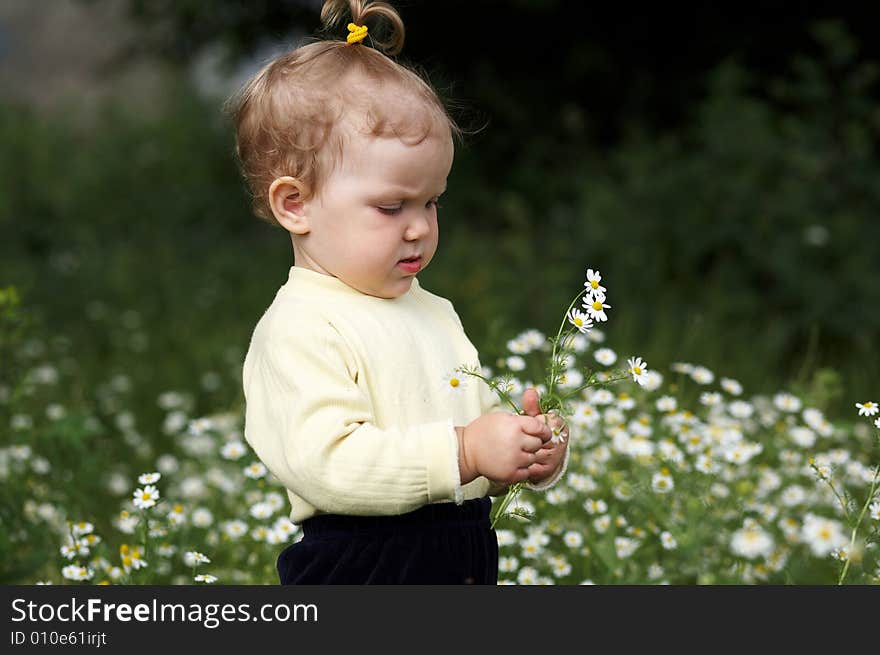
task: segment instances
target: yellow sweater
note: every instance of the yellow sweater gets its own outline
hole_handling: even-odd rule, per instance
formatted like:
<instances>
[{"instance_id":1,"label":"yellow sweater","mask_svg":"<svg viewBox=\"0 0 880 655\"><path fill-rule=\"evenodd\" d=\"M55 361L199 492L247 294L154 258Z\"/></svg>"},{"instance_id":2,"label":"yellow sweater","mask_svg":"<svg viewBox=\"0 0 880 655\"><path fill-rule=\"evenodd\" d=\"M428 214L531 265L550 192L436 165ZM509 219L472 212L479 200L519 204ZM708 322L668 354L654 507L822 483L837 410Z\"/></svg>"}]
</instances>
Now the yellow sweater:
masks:
<instances>
[{"instance_id":1,"label":"yellow sweater","mask_svg":"<svg viewBox=\"0 0 880 655\"><path fill-rule=\"evenodd\" d=\"M462 487L458 467L458 445L454 426L466 425L482 414L501 409L494 393L480 380L463 376L465 384L453 389L447 378L459 365L480 363L450 301L422 289L415 278L410 291L393 300L364 295L337 278L295 266L254 329L243 367L243 386L246 403L244 436L261 460L289 491L291 521L298 523L316 514L387 515L404 513L429 503L467 500L505 491L482 476ZM529 487L544 490L556 482L566 467L562 465L551 480Z\"/></svg>"}]
</instances>

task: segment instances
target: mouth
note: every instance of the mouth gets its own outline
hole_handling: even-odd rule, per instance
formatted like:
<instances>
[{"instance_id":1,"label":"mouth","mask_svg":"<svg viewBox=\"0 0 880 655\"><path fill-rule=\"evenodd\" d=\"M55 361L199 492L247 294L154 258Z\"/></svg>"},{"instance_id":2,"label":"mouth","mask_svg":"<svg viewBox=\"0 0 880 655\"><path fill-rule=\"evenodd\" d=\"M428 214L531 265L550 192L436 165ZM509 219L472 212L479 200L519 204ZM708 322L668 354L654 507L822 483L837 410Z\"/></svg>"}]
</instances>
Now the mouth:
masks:
<instances>
[{"instance_id":1,"label":"mouth","mask_svg":"<svg viewBox=\"0 0 880 655\"><path fill-rule=\"evenodd\" d=\"M416 256L398 260L397 266L407 272L417 272L421 269L423 261L421 256Z\"/></svg>"}]
</instances>

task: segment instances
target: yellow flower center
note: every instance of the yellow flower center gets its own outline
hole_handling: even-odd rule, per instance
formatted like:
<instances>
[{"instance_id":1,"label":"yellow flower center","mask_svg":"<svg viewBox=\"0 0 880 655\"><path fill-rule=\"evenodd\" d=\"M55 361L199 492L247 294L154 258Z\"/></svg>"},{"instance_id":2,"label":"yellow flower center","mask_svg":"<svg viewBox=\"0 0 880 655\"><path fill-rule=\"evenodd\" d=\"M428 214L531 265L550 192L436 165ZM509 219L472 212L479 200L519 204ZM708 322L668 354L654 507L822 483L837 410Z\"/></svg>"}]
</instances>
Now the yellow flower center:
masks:
<instances>
[{"instance_id":1,"label":"yellow flower center","mask_svg":"<svg viewBox=\"0 0 880 655\"><path fill-rule=\"evenodd\" d=\"M595 279L590 281L590 284L593 289L597 289L599 285L597 279L596 281Z\"/></svg>"},{"instance_id":2,"label":"yellow flower center","mask_svg":"<svg viewBox=\"0 0 880 655\"><path fill-rule=\"evenodd\" d=\"M599 301L594 301L592 304L592 308L596 311L601 311L603 307L603 304Z\"/></svg>"},{"instance_id":3,"label":"yellow flower center","mask_svg":"<svg viewBox=\"0 0 880 655\"><path fill-rule=\"evenodd\" d=\"M125 557L122 557L122 562L125 567L130 567L132 562L131 558L127 556L123 556Z\"/></svg>"},{"instance_id":4,"label":"yellow flower center","mask_svg":"<svg viewBox=\"0 0 880 655\"><path fill-rule=\"evenodd\" d=\"M582 327L584 323L582 318L578 317L574 317L574 324L578 327Z\"/></svg>"},{"instance_id":5,"label":"yellow flower center","mask_svg":"<svg viewBox=\"0 0 880 655\"><path fill-rule=\"evenodd\" d=\"M633 367L633 372L637 375L641 375L642 371L641 367L637 366Z\"/></svg>"},{"instance_id":6,"label":"yellow flower center","mask_svg":"<svg viewBox=\"0 0 880 655\"><path fill-rule=\"evenodd\" d=\"M120 554L122 555L126 555L130 552L130 547L126 544L121 544L120 549Z\"/></svg>"},{"instance_id":7,"label":"yellow flower center","mask_svg":"<svg viewBox=\"0 0 880 655\"><path fill-rule=\"evenodd\" d=\"M174 512L179 514L183 512L183 506L180 504L176 504L173 509Z\"/></svg>"},{"instance_id":8,"label":"yellow flower center","mask_svg":"<svg viewBox=\"0 0 880 655\"><path fill-rule=\"evenodd\" d=\"M460 383L459 379L452 377L449 382L450 384L453 388L457 387L461 384Z\"/></svg>"},{"instance_id":9,"label":"yellow flower center","mask_svg":"<svg viewBox=\"0 0 880 655\"><path fill-rule=\"evenodd\" d=\"M150 500L152 497L150 492L144 491L141 495L141 499L144 500Z\"/></svg>"},{"instance_id":10,"label":"yellow flower center","mask_svg":"<svg viewBox=\"0 0 880 655\"><path fill-rule=\"evenodd\" d=\"M831 533L829 529L827 528L822 528L819 533L820 538L824 540L829 540L831 537Z\"/></svg>"}]
</instances>

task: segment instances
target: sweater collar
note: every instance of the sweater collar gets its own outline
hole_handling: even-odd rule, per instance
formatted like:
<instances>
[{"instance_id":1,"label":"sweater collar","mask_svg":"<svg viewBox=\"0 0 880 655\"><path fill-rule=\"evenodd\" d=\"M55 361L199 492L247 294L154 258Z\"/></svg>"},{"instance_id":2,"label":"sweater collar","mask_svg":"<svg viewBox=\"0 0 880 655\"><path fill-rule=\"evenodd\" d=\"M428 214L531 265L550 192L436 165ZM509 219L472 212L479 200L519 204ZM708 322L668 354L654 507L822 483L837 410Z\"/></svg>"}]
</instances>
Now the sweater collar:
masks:
<instances>
[{"instance_id":1,"label":"sweater collar","mask_svg":"<svg viewBox=\"0 0 880 655\"><path fill-rule=\"evenodd\" d=\"M312 290L324 293L337 293L350 295L369 296L350 286L337 277L297 266L291 266L287 281L283 287L289 290ZM414 277L410 289L399 298L404 297L420 287L418 279Z\"/></svg>"}]
</instances>

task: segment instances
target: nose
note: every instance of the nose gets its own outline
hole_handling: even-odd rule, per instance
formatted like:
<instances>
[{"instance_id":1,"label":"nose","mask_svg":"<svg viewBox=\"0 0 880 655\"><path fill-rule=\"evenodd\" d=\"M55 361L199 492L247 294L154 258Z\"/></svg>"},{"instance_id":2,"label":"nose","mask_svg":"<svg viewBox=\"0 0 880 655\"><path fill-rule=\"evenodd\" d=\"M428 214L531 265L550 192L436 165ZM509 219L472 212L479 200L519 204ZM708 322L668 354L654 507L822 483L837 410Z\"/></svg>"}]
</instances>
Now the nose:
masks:
<instances>
[{"instance_id":1,"label":"nose","mask_svg":"<svg viewBox=\"0 0 880 655\"><path fill-rule=\"evenodd\" d=\"M431 229L431 215L430 217L431 208L424 211L413 213L407 225L404 237L406 241L414 241L423 238L429 234Z\"/></svg>"}]
</instances>

